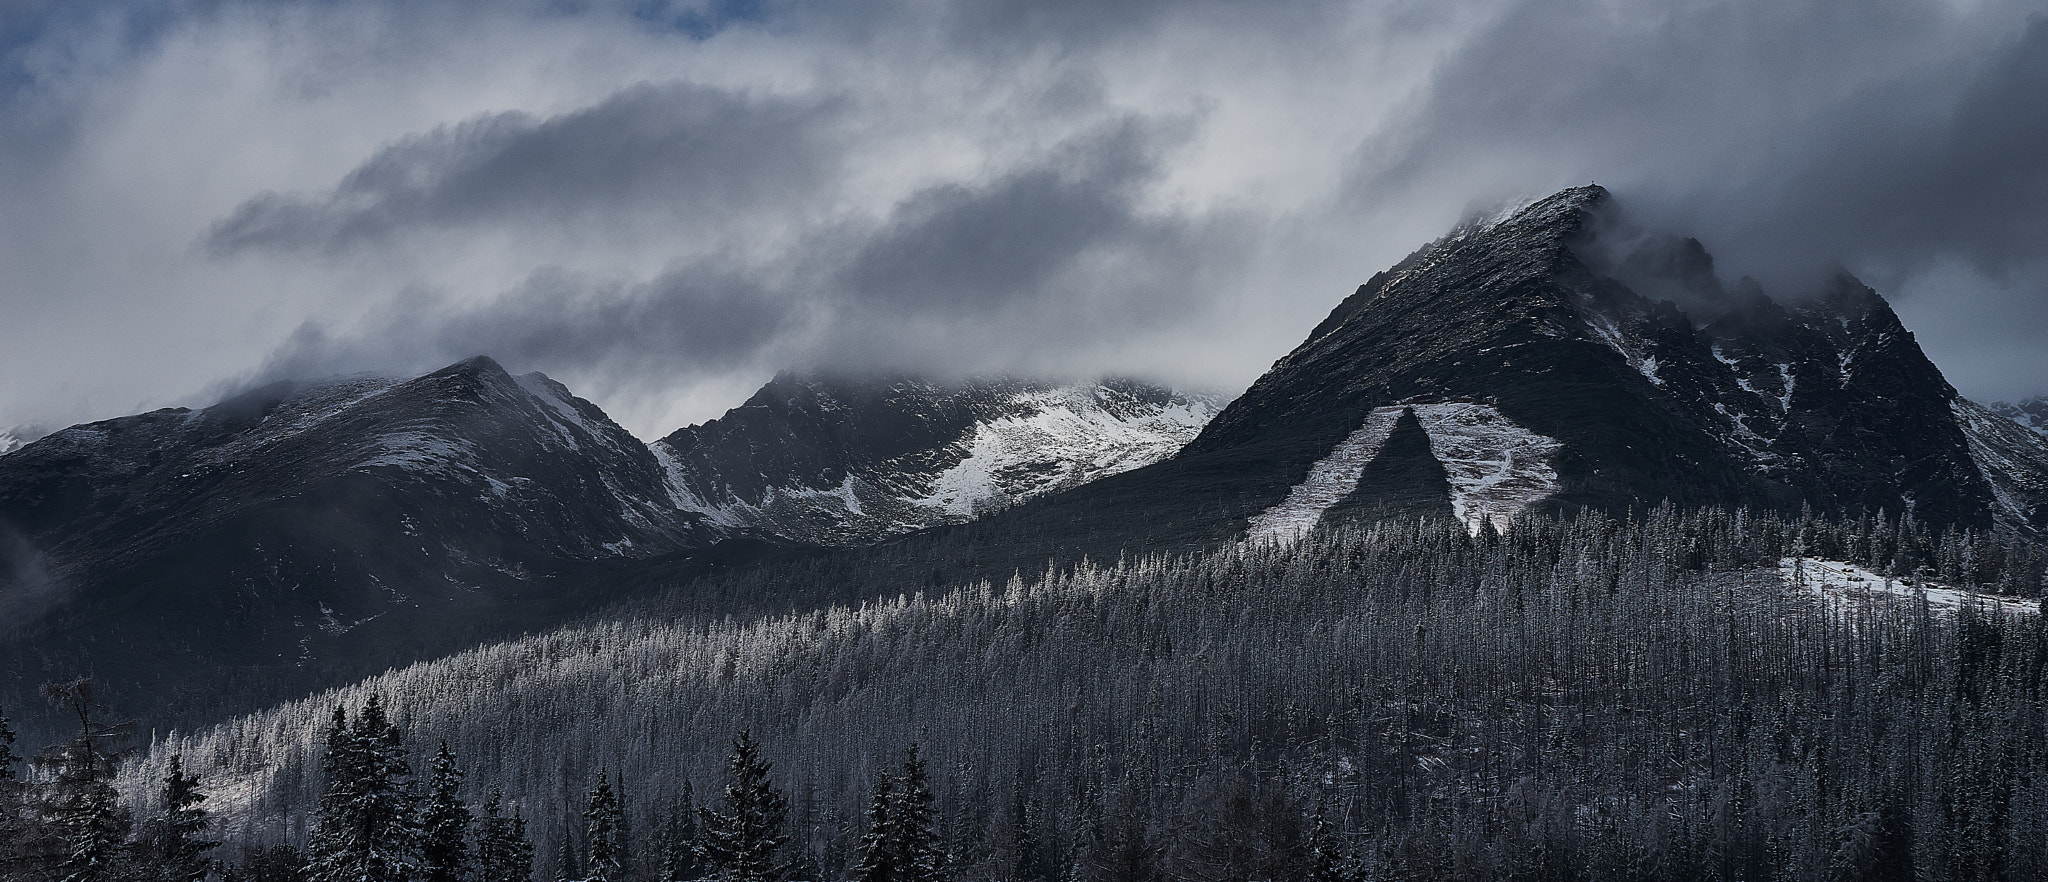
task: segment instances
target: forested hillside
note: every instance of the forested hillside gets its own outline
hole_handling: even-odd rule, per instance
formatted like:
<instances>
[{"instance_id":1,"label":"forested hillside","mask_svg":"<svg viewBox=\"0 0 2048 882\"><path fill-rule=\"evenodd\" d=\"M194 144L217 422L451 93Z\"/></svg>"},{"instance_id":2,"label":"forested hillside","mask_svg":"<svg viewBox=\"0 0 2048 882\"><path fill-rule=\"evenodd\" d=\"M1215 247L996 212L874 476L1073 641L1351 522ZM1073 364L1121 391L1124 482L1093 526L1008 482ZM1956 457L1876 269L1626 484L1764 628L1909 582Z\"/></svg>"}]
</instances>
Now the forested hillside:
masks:
<instances>
[{"instance_id":1,"label":"forested hillside","mask_svg":"<svg viewBox=\"0 0 2048 882\"><path fill-rule=\"evenodd\" d=\"M699 617L661 610L471 651L156 745L124 778L140 816L173 755L201 777L221 835L236 847L308 842L320 824L322 756L335 715L382 702L418 770L440 740L467 774L462 797L474 805L493 787L528 821L540 877L583 878L594 785L617 781L627 877L659 878L692 801L712 802L735 734L751 732L786 798L797 878L850 878L859 860L871 787L916 742L928 761L946 876L997 879L1223 879L1382 878L1711 879L2037 878L2048 869L2048 726L2041 695L2048 640L2038 615L2009 616L1990 605L1940 612L1922 601L1836 600L1788 583L1778 566L1786 554L1853 560L1878 570L2038 596L2041 565L2026 547L1872 521L1838 524L1663 509L1638 520L1527 520L1500 534L1424 521L1322 529L1291 545L1246 542L1203 555L1146 558L760 619Z\"/></svg>"}]
</instances>

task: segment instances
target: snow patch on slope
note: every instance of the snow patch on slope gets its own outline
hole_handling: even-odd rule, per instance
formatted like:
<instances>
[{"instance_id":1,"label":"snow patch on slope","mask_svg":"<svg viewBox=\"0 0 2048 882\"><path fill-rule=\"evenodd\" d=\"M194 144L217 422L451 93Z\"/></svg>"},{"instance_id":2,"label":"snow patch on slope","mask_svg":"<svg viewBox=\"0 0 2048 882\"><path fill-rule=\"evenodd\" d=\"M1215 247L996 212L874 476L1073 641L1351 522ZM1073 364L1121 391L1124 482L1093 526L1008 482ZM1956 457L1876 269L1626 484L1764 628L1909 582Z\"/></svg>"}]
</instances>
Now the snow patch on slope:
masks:
<instances>
[{"instance_id":1,"label":"snow patch on slope","mask_svg":"<svg viewBox=\"0 0 2048 882\"><path fill-rule=\"evenodd\" d=\"M1852 564L1811 558L1786 558L1780 560L1779 571L1787 586L1808 591L1832 601L1870 603L1882 601L1916 601L1923 593L1931 609L1950 614L1966 606L1973 606L1985 612L2007 615L2038 614L2040 609L2038 601L2013 598L1956 588L1931 582L1904 580L1882 575Z\"/></svg>"},{"instance_id":2,"label":"snow patch on slope","mask_svg":"<svg viewBox=\"0 0 2048 882\"><path fill-rule=\"evenodd\" d=\"M1013 405L1022 413L976 425L965 459L935 476L928 492L908 502L955 517L971 517L990 502L1009 503L1138 468L1169 457L1191 440L1217 411L1213 404L1200 401L1177 404L1133 418L1121 417L1099 406L1089 388L1069 388L1023 395Z\"/></svg>"},{"instance_id":3,"label":"snow patch on slope","mask_svg":"<svg viewBox=\"0 0 2048 882\"><path fill-rule=\"evenodd\" d=\"M2025 528L2033 524L2033 510L2048 493L2048 439L2032 431L2026 426L1975 403L1959 397L1952 400L1951 408L1967 439L1971 456L1993 489L1996 521L2005 526Z\"/></svg>"},{"instance_id":4,"label":"snow patch on slope","mask_svg":"<svg viewBox=\"0 0 2048 882\"><path fill-rule=\"evenodd\" d=\"M476 451L469 443L426 431L400 431L378 437L376 453L358 464L358 468L377 467L392 467L416 471L449 474L474 471Z\"/></svg>"},{"instance_id":5,"label":"snow patch on slope","mask_svg":"<svg viewBox=\"0 0 2048 882\"><path fill-rule=\"evenodd\" d=\"M1454 515L1470 530L1477 531L1486 519L1504 525L1530 505L1560 489L1552 459L1563 443L1517 425L1493 406L1467 401L1375 407L1360 426L1310 470L1309 476L1280 503L1250 519L1249 537L1286 543L1305 535L1330 507L1354 491L1366 467L1380 454L1402 410L1413 410L1430 443L1432 454L1446 469Z\"/></svg>"},{"instance_id":6,"label":"snow patch on slope","mask_svg":"<svg viewBox=\"0 0 2048 882\"><path fill-rule=\"evenodd\" d=\"M602 438L602 433L588 422L571 401L564 398L565 390L541 374L529 373L515 378L515 383L545 406L544 411L550 417L554 434L572 451L580 449L578 433L589 438Z\"/></svg>"},{"instance_id":7,"label":"snow patch on slope","mask_svg":"<svg viewBox=\"0 0 2048 882\"><path fill-rule=\"evenodd\" d=\"M1613 318L1601 312L1592 312L1586 321L1598 338L1623 357L1626 362L1654 385L1663 386L1665 382L1658 372L1659 362L1656 357L1644 351L1642 347L1630 340Z\"/></svg>"},{"instance_id":8,"label":"snow patch on slope","mask_svg":"<svg viewBox=\"0 0 2048 882\"><path fill-rule=\"evenodd\" d=\"M1248 534L1251 539L1290 543L1308 533L1328 509L1354 490L1366 467L1382 450L1404 407L1380 407L1370 412L1362 424L1312 467L1306 479L1293 488L1283 501L1251 519Z\"/></svg>"},{"instance_id":9,"label":"snow patch on slope","mask_svg":"<svg viewBox=\"0 0 2048 882\"><path fill-rule=\"evenodd\" d=\"M1453 511L1468 528L1476 531L1486 518L1504 525L1529 505L1557 491L1560 485L1551 459L1563 446L1559 440L1535 433L1511 421L1494 406L1464 402L1413 405L1419 421L1429 437L1433 454L1445 466L1451 486Z\"/></svg>"},{"instance_id":10,"label":"snow patch on slope","mask_svg":"<svg viewBox=\"0 0 2048 882\"><path fill-rule=\"evenodd\" d=\"M670 501L680 510L702 515L712 523L728 527L741 527L747 522L741 513L752 510L753 506L727 505L715 505L701 498L688 486L686 472L670 447L665 442L657 441L649 444L648 448L663 471L665 488Z\"/></svg>"}]
</instances>

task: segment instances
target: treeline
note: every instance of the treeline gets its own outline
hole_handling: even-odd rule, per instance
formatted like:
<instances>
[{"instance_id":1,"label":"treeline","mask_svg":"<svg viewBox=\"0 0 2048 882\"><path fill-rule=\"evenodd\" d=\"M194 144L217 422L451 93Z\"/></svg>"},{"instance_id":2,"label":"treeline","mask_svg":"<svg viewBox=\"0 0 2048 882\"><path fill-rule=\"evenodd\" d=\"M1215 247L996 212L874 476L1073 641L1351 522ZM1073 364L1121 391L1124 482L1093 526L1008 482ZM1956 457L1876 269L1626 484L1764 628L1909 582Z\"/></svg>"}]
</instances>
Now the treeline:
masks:
<instances>
[{"instance_id":1,"label":"treeline","mask_svg":"<svg viewBox=\"0 0 2048 882\"><path fill-rule=\"evenodd\" d=\"M1326 879L2025 879L2048 875L2048 719L2042 693L2048 638L2039 616L2004 618L1990 607L1937 615L1925 602L1840 602L1788 588L1776 565L1783 556L1843 557L1874 569L2039 594L2032 550L1982 535L1928 536L1905 521L1839 522L1662 509L1635 519L1530 520L1473 535L1454 525L1415 521L1322 529L1294 545L1236 544L1209 554L1146 558L754 620L649 614L482 648L161 743L125 773L136 812L155 812L152 786L176 755L213 783L218 837L246 848L311 850L320 836L334 708L378 706L405 745L444 743L469 773L451 792L524 821L536 878L582 878L594 854L618 855L620 879L674 879L667 859L699 792L720 786L734 733L751 731L787 799L785 860L794 879L858 878L871 808L904 744L921 743L928 765L934 872L959 880ZM618 802L616 831L592 838L593 781ZM758 573L762 594L789 589ZM720 591L747 591L738 573Z\"/></svg>"}]
</instances>

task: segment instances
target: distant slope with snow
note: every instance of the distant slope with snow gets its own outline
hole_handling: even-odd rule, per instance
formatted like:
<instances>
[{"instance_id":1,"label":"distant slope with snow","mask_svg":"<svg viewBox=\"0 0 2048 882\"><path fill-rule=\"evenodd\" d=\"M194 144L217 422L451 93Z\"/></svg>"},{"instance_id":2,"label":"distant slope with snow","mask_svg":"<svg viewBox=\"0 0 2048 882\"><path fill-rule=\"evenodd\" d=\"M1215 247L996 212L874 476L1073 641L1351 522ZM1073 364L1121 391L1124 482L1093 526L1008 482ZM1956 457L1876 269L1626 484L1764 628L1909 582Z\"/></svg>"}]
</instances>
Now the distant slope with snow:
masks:
<instances>
[{"instance_id":1,"label":"distant slope with snow","mask_svg":"<svg viewBox=\"0 0 2048 882\"><path fill-rule=\"evenodd\" d=\"M1171 456L1195 436L1219 408L1213 399L1127 381L1061 385L1006 379L947 385L907 379L860 381L784 375L718 420L680 430L650 445L666 471L671 498L677 506L729 527L758 529L780 537L820 544L853 544L930 526L963 522L993 510L1152 464Z\"/></svg>"}]
</instances>

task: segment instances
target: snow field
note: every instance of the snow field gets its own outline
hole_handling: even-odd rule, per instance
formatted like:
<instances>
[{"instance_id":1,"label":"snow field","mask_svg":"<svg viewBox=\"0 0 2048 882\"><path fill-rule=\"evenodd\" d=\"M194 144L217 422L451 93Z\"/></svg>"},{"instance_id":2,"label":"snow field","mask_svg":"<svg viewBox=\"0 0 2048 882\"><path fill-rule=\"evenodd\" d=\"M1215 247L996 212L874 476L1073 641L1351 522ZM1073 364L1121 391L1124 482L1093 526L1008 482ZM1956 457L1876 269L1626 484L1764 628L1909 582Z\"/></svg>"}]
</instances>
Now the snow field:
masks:
<instances>
[{"instance_id":1,"label":"snow field","mask_svg":"<svg viewBox=\"0 0 2048 882\"><path fill-rule=\"evenodd\" d=\"M1913 582L1883 575L1852 564L1809 558L1787 558L1780 560L1780 575L1788 586L1809 591L1827 600L1859 603L1915 601L1923 592L1930 608L1938 612L1952 614L1966 606L1976 607L1984 612L2009 616L2039 614L2038 602L1955 588L1930 582Z\"/></svg>"}]
</instances>

